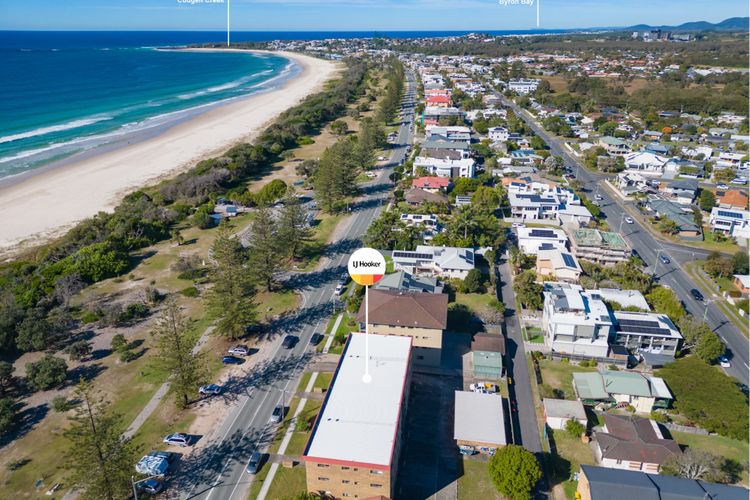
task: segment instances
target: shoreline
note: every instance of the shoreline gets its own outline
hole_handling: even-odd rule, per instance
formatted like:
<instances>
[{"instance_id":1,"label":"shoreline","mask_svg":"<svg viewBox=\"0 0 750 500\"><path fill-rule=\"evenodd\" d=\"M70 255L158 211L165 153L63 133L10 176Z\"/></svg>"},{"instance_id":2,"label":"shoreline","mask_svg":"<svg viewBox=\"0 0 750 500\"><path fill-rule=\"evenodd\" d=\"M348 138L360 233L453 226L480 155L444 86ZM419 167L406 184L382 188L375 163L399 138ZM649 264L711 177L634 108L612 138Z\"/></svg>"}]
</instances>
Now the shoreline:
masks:
<instances>
[{"instance_id":1,"label":"shoreline","mask_svg":"<svg viewBox=\"0 0 750 500\"><path fill-rule=\"evenodd\" d=\"M340 70L338 64L296 53L233 49L210 49L196 48L176 50L207 51L227 50L277 55L289 59L300 68L299 72L284 81L279 87L216 105L202 112L154 130L145 130L124 142L116 143L76 155L29 172L10 177L0 184L0 215L3 221L0 237L0 256L7 257L30 246L41 244L61 235L77 223L102 211L111 211L127 193L140 187L156 183L188 169L203 159L216 155L241 142L250 142L283 112L318 90Z\"/></svg>"}]
</instances>

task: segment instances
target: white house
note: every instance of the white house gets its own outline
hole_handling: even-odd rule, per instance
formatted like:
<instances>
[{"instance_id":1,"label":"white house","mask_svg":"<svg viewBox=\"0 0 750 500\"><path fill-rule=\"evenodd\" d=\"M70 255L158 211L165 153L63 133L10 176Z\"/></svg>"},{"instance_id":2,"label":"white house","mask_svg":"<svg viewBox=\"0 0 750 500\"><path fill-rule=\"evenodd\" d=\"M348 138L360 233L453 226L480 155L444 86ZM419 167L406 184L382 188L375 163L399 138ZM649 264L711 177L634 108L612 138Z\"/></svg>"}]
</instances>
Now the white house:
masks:
<instances>
[{"instance_id":1,"label":"white house","mask_svg":"<svg viewBox=\"0 0 750 500\"><path fill-rule=\"evenodd\" d=\"M488 129L488 138L493 142L503 142L507 141L509 136L509 132L507 128L503 127L492 127Z\"/></svg>"},{"instance_id":2,"label":"white house","mask_svg":"<svg viewBox=\"0 0 750 500\"><path fill-rule=\"evenodd\" d=\"M446 278L453 278L464 279L470 270L475 268L475 257L474 250L470 248L444 247L436 247L424 245L418 245L415 251L405 251L397 250L391 253L395 270L403 270L414 275L425 275L438 276Z\"/></svg>"},{"instance_id":3,"label":"white house","mask_svg":"<svg viewBox=\"0 0 750 500\"><path fill-rule=\"evenodd\" d=\"M551 277L556 281L568 283L577 283L580 277L582 270L579 263L571 253L557 249L550 250L541 250L537 251L536 270L537 277L543 279L546 277Z\"/></svg>"},{"instance_id":4,"label":"white house","mask_svg":"<svg viewBox=\"0 0 750 500\"><path fill-rule=\"evenodd\" d=\"M667 162L667 158L651 153L643 151L639 151L630 153L625 156L625 165L627 170L639 172L644 175L659 175L663 174L665 165Z\"/></svg>"},{"instance_id":5,"label":"white house","mask_svg":"<svg viewBox=\"0 0 750 500\"><path fill-rule=\"evenodd\" d=\"M515 92L520 95L524 95L535 92L541 80L533 79L511 79L507 84L508 89Z\"/></svg>"},{"instance_id":6,"label":"white house","mask_svg":"<svg viewBox=\"0 0 750 500\"><path fill-rule=\"evenodd\" d=\"M417 176L417 169L420 167L425 169L428 175L435 175L440 177L455 178L459 177L472 178L475 174L475 160L471 158L454 159L442 158L434 158L421 156L417 156L414 161L413 166L413 175Z\"/></svg>"},{"instance_id":7,"label":"white house","mask_svg":"<svg viewBox=\"0 0 750 500\"><path fill-rule=\"evenodd\" d=\"M443 137L449 140L466 142L467 144L471 139L471 128L464 126L448 126L428 125L425 129L425 138L429 139L435 136Z\"/></svg>"},{"instance_id":8,"label":"white house","mask_svg":"<svg viewBox=\"0 0 750 500\"><path fill-rule=\"evenodd\" d=\"M524 254L531 255L535 255L541 250L550 250L555 249L567 252L568 239L564 231L557 229L517 227L518 247Z\"/></svg>"},{"instance_id":9,"label":"white house","mask_svg":"<svg viewBox=\"0 0 750 500\"><path fill-rule=\"evenodd\" d=\"M713 231L717 231L729 236L737 238L750 238L750 211L727 208L714 207L711 212L709 220L709 225Z\"/></svg>"}]
</instances>

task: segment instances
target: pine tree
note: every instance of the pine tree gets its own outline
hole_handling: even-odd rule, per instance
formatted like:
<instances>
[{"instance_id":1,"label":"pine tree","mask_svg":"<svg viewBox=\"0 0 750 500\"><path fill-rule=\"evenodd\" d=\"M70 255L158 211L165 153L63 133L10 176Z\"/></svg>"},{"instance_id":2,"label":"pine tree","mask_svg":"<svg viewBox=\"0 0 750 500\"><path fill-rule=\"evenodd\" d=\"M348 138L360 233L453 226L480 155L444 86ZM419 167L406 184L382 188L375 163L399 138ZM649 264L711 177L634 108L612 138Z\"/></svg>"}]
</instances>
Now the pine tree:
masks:
<instances>
[{"instance_id":1,"label":"pine tree","mask_svg":"<svg viewBox=\"0 0 750 500\"><path fill-rule=\"evenodd\" d=\"M158 319L152 334L154 338L157 352L157 364L171 375L171 389L175 394L179 405L183 408L187 407L200 386L207 381L208 373L206 360L204 355L200 353L193 353L193 344L186 338L188 331L188 322L174 298L169 298L161 315Z\"/></svg>"},{"instance_id":2,"label":"pine tree","mask_svg":"<svg viewBox=\"0 0 750 500\"><path fill-rule=\"evenodd\" d=\"M219 229L219 233L212 246L212 255L215 265L211 274L213 285L210 296L210 302L213 308L222 315L215 330L218 334L234 339L242 337L246 331L246 327L255 321L255 313L253 299L255 295L254 277L251 272L246 252L237 238L233 238L230 225L224 222Z\"/></svg>"},{"instance_id":3,"label":"pine tree","mask_svg":"<svg viewBox=\"0 0 750 500\"><path fill-rule=\"evenodd\" d=\"M71 425L63 434L71 443L64 462L71 471L73 484L83 490L82 498L87 499L104 499L111 500L130 497L131 489L130 477L135 457L135 452L129 440L122 437L118 417L109 413L103 402L94 400L91 384L81 379L75 390L75 397L80 403L76 408L74 416L70 417Z\"/></svg>"},{"instance_id":4,"label":"pine tree","mask_svg":"<svg viewBox=\"0 0 750 500\"><path fill-rule=\"evenodd\" d=\"M279 236L278 225L270 210L266 208L259 208L255 214L250 226L250 235L248 241L249 264L253 271L256 281L264 286L267 291L271 291L275 275L283 268L283 259L284 253Z\"/></svg>"},{"instance_id":5,"label":"pine tree","mask_svg":"<svg viewBox=\"0 0 750 500\"><path fill-rule=\"evenodd\" d=\"M347 197L355 193L356 189L356 180L359 170L354 152L354 145L352 140L343 140L326 149L321 157L319 166L316 172L314 182L316 194L324 210L329 212L336 211Z\"/></svg>"},{"instance_id":6,"label":"pine tree","mask_svg":"<svg viewBox=\"0 0 750 500\"><path fill-rule=\"evenodd\" d=\"M298 199L290 193L285 199L278 221L278 238L283 244L289 258L294 259L299 257L300 250L311 240L312 233L307 220L308 214Z\"/></svg>"}]
</instances>

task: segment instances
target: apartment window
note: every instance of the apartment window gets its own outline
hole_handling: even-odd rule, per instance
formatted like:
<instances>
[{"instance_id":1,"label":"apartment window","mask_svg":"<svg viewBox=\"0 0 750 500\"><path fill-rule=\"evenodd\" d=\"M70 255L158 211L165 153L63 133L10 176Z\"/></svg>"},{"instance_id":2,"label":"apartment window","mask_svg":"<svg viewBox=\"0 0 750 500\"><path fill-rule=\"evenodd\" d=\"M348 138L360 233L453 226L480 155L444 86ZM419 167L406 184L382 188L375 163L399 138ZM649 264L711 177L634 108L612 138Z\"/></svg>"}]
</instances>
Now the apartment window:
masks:
<instances>
[{"instance_id":1,"label":"apartment window","mask_svg":"<svg viewBox=\"0 0 750 500\"><path fill-rule=\"evenodd\" d=\"M622 460L621 459L617 459L616 462L616 464L620 465L622 464Z\"/></svg>"},{"instance_id":2,"label":"apartment window","mask_svg":"<svg viewBox=\"0 0 750 500\"><path fill-rule=\"evenodd\" d=\"M322 468L327 468L330 466L327 464L323 464L319 463L318 462L317 467Z\"/></svg>"},{"instance_id":3,"label":"apartment window","mask_svg":"<svg viewBox=\"0 0 750 500\"><path fill-rule=\"evenodd\" d=\"M382 475L383 473L383 471L381 470L370 470L370 474Z\"/></svg>"},{"instance_id":4,"label":"apartment window","mask_svg":"<svg viewBox=\"0 0 750 500\"><path fill-rule=\"evenodd\" d=\"M348 480L342 480L342 484L348 484L351 482Z\"/></svg>"},{"instance_id":5,"label":"apartment window","mask_svg":"<svg viewBox=\"0 0 750 500\"><path fill-rule=\"evenodd\" d=\"M329 481L330 479L331 478L323 477L318 477L317 479L320 481Z\"/></svg>"},{"instance_id":6,"label":"apartment window","mask_svg":"<svg viewBox=\"0 0 750 500\"><path fill-rule=\"evenodd\" d=\"M378 488L382 487L382 484L374 483L370 483L370 487L374 488Z\"/></svg>"},{"instance_id":7,"label":"apartment window","mask_svg":"<svg viewBox=\"0 0 750 500\"><path fill-rule=\"evenodd\" d=\"M342 497L348 497L350 496L349 493L343 492L342 495Z\"/></svg>"},{"instance_id":8,"label":"apartment window","mask_svg":"<svg viewBox=\"0 0 750 500\"><path fill-rule=\"evenodd\" d=\"M342 465L341 470L348 470L351 468L347 466L343 466Z\"/></svg>"}]
</instances>

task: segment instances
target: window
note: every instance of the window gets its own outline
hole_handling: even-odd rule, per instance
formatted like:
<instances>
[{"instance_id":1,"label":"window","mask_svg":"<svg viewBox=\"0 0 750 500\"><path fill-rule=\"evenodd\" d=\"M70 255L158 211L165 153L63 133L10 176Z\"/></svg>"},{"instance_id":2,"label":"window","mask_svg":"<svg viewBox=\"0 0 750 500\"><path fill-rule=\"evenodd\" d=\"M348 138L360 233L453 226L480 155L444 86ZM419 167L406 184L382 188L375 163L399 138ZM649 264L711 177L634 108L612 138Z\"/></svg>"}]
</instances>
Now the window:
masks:
<instances>
[{"instance_id":1,"label":"window","mask_svg":"<svg viewBox=\"0 0 750 500\"><path fill-rule=\"evenodd\" d=\"M317 467L322 468L327 468L330 466L327 464L318 463L317 466Z\"/></svg>"},{"instance_id":2,"label":"window","mask_svg":"<svg viewBox=\"0 0 750 500\"><path fill-rule=\"evenodd\" d=\"M622 464L622 460L621 459L617 459L616 462L616 464L620 465Z\"/></svg>"},{"instance_id":3,"label":"window","mask_svg":"<svg viewBox=\"0 0 750 500\"><path fill-rule=\"evenodd\" d=\"M343 494L342 492L342 497L349 497L349 493L344 492Z\"/></svg>"},{"instance_id":4,"label":"window","mask_svg":"<svg viewBox=\"0 0 750 500\"><path fill-rule=\"evenodd\" d=\"M342 483L344 484L348 484L351 482L348 480L342 480Z\"/></svg>"},{"instance_id":5,"label":"window","mask_svg":"<svg viewBox=\"0 0 750 500\"><path fill-rule=\"evenodd\" d=\"M383 471L379 470L370 470L370 474L382 475L383 473Z\"/></svg>"},{"instance_id":6,"label":"window","mask_svg":"<svg viewBox=\"0 0 750 500\"><path fill-rule=\"evenodd\" d=\"M370 483L370 487L377 488L383 487L382 486L382 484L374 483Z\"/></svg>"},{"instance_id":7,"label":"window","mask_svg":"<svg viewBox=\"0 0 750 500\"><path fill-rule=\"evenodd\" d=\"M342 465L341 470L348 470L351 468L347 466L343 466Z\"/></svg>"},{"instance_id":8,"label":"window","mask_svg":"<svg viewBox=\"0 0 750 500\"><path fill-rule=\"evenodd\" d=\"M331 478L323 477L318 477L317 479L320 481L329 481L330 479Z\"/></svg>"}]
</instances>

